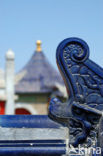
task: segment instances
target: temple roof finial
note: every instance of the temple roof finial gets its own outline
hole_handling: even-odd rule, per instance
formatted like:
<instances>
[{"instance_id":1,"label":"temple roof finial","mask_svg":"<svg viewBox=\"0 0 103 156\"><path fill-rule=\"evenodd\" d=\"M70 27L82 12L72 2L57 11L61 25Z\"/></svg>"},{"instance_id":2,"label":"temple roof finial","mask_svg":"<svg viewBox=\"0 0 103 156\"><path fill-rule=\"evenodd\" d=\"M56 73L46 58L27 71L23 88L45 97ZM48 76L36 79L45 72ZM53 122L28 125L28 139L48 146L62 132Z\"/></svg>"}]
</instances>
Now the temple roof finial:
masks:
<instances>
[{"instance_id":1,"label":"temple roof finial","mask_svg":"<svg viewBox=\"0 0 103 156\"><path fill-rule=\"evenodd\" d=\"M36 43L37 46L36 49L37 52L41 52L42 51L41 46L42 42L39 40L37 40Z\"/></svg>"}]
</instances>

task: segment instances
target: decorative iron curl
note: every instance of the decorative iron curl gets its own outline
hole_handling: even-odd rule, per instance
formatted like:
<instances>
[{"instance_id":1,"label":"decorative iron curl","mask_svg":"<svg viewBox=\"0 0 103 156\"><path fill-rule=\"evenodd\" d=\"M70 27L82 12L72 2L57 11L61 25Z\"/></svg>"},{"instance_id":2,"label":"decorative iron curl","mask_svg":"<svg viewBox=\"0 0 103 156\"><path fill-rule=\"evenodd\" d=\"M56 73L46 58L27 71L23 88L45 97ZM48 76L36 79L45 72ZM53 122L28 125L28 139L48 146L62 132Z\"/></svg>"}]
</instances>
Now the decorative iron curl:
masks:
<instances>
[{"instance_id":1,"label":"decorative iron curl","mask_svg":"<svg viewBox=\"0 0 103 156\"><path fill-rule=\"evenodd\" d=\"M83 62L87 60L89 56L89 48L87 44L87 43L82 40L81 41L77 39L79 38L73 38L73 42L71 37L68 41L68 46L67 44L65 49L64 47L64 51L66 51L70 56L73 61L78 62Z\"/></svg>"}]
</instances>

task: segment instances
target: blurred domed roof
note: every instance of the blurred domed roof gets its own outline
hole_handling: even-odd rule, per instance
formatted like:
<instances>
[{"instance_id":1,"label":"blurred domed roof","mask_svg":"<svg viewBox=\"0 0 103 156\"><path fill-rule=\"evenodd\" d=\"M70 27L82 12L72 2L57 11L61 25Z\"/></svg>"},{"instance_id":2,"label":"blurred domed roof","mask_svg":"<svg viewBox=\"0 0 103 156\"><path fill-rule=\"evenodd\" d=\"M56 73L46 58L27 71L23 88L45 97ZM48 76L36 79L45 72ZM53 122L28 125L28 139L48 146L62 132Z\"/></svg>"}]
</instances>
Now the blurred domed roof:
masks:
<instances>
[{"instance_id":1,"label":"blurred domed roof","mask_svg":"<svg viewBox=\"0 0 103 156\"><path fill-rule=\"evenodd\" d=\"M62 85L64 85L63 81L61 76L55 69L48 61L41 49L41 41L37 41L37 48L35 52L28 63L26 65L21 71L21 72L17 74L17 79L16 89L16 93L43 93L52 92L53 88L57 87L56 86L56 83L58 83Z\"/></svg>"}]
</instances>

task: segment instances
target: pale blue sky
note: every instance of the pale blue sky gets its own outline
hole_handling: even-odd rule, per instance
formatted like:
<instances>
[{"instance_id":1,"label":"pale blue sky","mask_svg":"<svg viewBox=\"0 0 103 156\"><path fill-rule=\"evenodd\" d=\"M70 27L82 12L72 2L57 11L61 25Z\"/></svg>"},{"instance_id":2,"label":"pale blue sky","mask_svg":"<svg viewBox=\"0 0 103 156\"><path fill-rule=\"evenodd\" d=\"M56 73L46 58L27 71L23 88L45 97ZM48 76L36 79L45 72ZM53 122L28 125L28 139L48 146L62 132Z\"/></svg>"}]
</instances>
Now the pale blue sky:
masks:
<instances>
[{"instance_id":1,"label":"pale blue sky","mask_svg":"<svg viewBox=\"0 0 103 156\"><path fill-rule=\"evenodd\" d=\"M0 0L0 68L5 68L5 55L6 51L10 48L15 52L16 60L16 71L19 71L28 61L36 48L35 43L38 39L42 40L42 48L45 54L52 64L56 68L55 54L57 46L63 39L70 37L79 37L85 40L89 45L91 53L90 54L90 58L102 66L103 66L103 0Z\"/></svg>"}]
</instances>

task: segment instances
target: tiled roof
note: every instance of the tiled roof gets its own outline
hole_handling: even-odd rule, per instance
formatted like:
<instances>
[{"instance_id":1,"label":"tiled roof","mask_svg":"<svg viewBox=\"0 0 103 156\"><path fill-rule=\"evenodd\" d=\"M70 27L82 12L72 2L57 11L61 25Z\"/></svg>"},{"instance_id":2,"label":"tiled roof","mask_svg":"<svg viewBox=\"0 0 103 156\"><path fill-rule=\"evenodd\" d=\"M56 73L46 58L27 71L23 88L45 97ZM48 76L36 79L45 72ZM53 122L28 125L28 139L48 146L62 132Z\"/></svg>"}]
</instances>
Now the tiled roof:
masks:
<instances>
[{"instance_id":1,"label":"tiled roof","mask_svg":"<svg viewBox=\"0 0 103 156\"><path fill-rule=\"evenodd\" d=\"M48 61L45 56L43 52L38 52L36 51L33 55L29 62L27 64L22 70L19 74L23 75L16 85L15 89L16 91L16 93L40 93L51 92L53 88L57 87L56 86L56 83L59 83L63 85L63 81L61 77L61 76ZM23 73L25 74L22 74Z\"/></svg>"}]
</instances>

